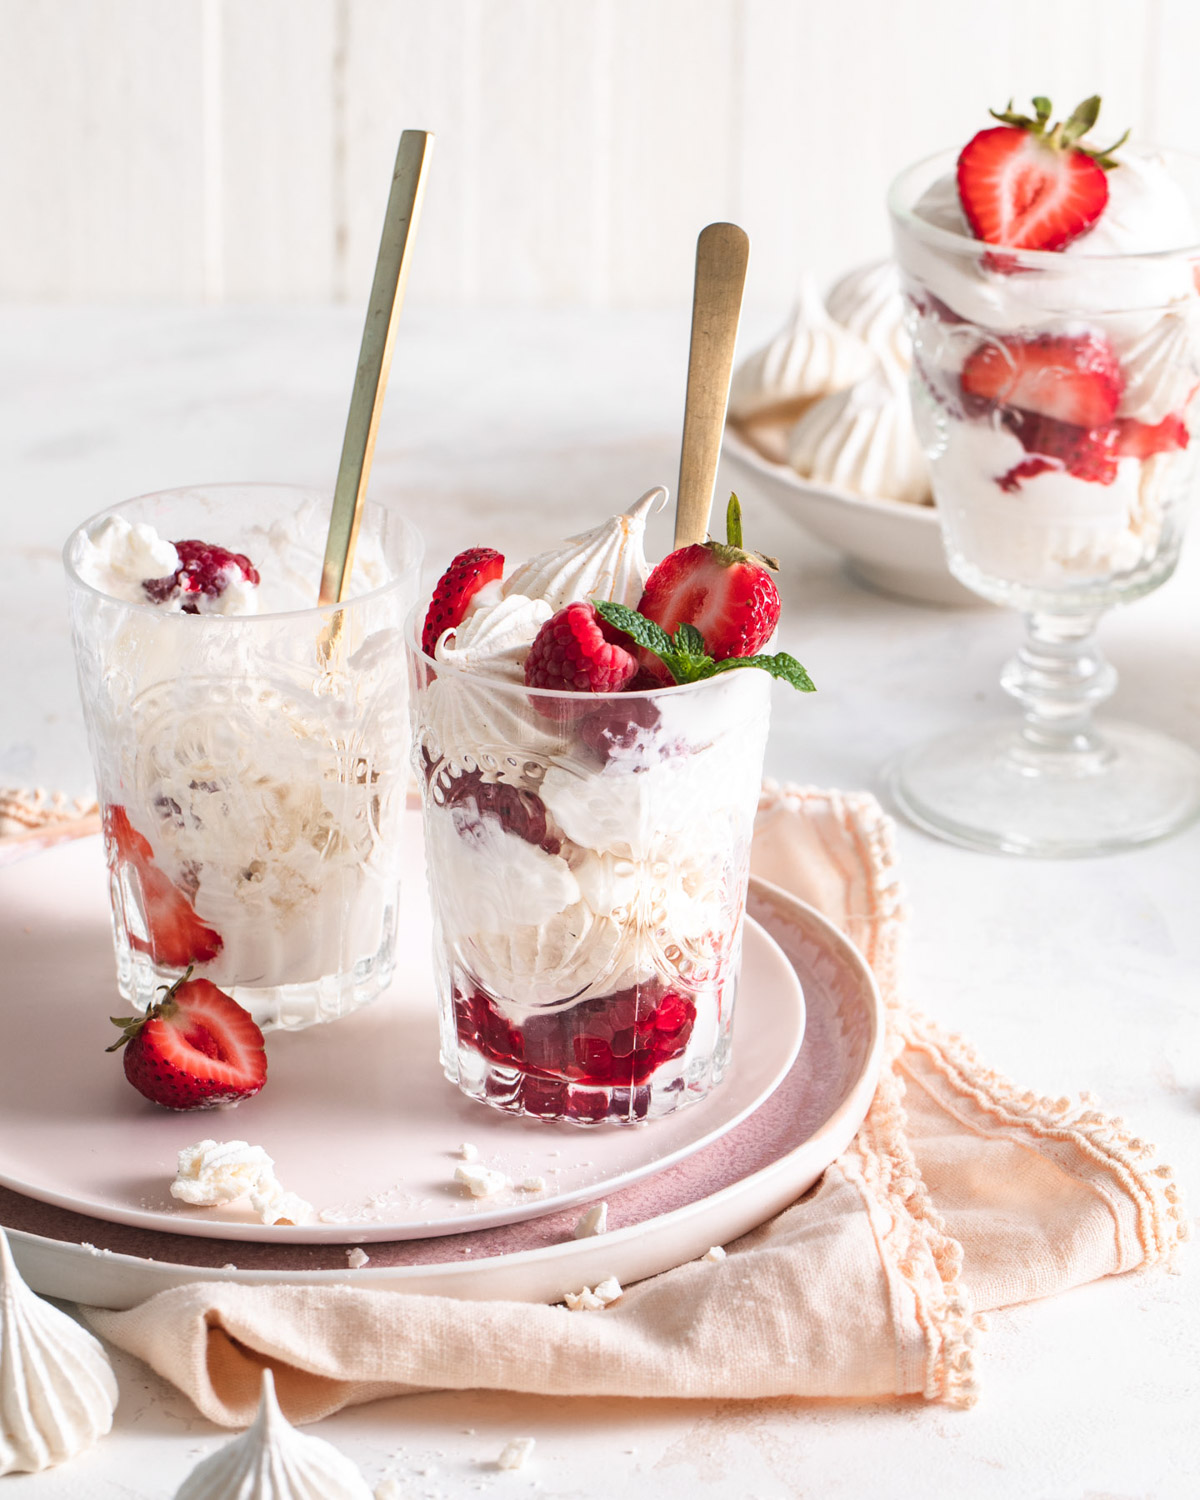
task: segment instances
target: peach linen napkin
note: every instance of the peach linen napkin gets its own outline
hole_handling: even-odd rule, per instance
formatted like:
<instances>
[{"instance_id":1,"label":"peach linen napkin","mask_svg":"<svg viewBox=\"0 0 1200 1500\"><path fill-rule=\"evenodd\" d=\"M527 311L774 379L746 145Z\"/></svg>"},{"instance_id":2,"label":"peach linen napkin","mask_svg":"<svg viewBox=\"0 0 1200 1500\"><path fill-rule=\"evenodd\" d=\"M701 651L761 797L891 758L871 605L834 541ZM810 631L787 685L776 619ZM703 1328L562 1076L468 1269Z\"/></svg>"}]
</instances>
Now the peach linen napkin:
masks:
<instances>
[{"instance_id":1,"label":"peach linen napkin","mask_svg":"<svg viewBox=\"0 0 1200 1500\"><path fill-rule=\"evenodd\" d=\"M977 1397L976 1352L986 1310L1040 1298L1104 1276L1150 1266L1170 1255L1187 1231L1170 1168L1152 1165L1153 1149L1088 1097L1049 1099L1021 1091L903 1002L896 975L902 917L891 824L872 797L766 785L752 854L755 874L810 902L843 929L871 963L887 1006L888 1048L876 1095L856 1139L809 1194L731 1246L722 1263L692 1262L635 1285L603 1312L509 1302L479 1302L346 1287L195 1284L163 1292L128 1312L87 1310L93 1328L179 1386L215 1423L245 1427L253 1418L264 1363L272 1366L281 1403L292 1422L312 1422L346 1405L425 1388L496 1388L547 1394L747 1398L774 1396L870 1398L910 1395L967 1408Z\"/></svg>"}]
</instances>

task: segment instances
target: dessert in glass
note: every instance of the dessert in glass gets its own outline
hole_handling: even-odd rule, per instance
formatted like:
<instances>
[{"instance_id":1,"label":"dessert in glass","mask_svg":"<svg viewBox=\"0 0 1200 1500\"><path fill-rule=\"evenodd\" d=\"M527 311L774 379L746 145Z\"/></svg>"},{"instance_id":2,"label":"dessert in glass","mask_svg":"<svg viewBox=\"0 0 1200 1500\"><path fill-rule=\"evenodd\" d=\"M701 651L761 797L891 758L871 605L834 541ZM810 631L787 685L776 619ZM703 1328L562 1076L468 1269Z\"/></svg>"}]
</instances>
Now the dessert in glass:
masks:
<instances>
[{"instance_id":1,"label":"dessert in glass","mask_svg":"<svg viewBox=\"0 0 1200 1500\"><path fill-rule=\"evenodd\" d=\"M103 817L121 995L143 1010L188 967L234 997L261 1026L296 1028L339 1017L383 990L393 972L402 830L409 761L408 692L403 626L417 595L421 545L411 525L377 505L365 508L350 591L343 605L316 606L329 510L328 500L285 485L230 484L177 489L125 502L83 524L64 548L78 675Z\"/></svg>"},{"instance_id":2,"label":"dessert in glass","mask_svg":"<svg viewBox=\"0 0 1200 1500\"><path fill-rule=\"evenodd\" d=\"M1174 571L1197 475L1196 394L1200 384L1200 160L1128 144L1097 151L1088 144L1100 102L1090 98L1062 125L1053 125L1049 100L1038 98L1031 117L1006 111L962 149L923 161L902 174L889 194L894 240L910 311L914 407L927 454L950 568L969 589L1025 615L1026 639L1000 680L1023 709L1023 719L978 723L902 753L885 772L898 806L921 827L966 846L1034 855L1084 855L1129 847L1170 834L1200 814L1200 758L1188 747L1138 726L1092 720L1092 710L1113 692L1116 675L1093 641L1103 611L1157 589Z\"/></svg>"},{"instance_id":3,"label":"dessert in glass","mask_svg":"<svg viewBox=\"0 0 1200 1500\"><path fill-rule=\"evenodd\" d=\"M411 629L415 764L422 791L444 1071L467 1095L505 1111L584 1125L655 1119L706 1096L728 1068L751 840L768 725L770 674L812 686L793 658L761 653L778 618L778 596L765 561L742 551L736 522L729 545L699 544L673 552L649 575L643 551L643 530L659 489L622 514L503 575L503 558L483 547L456 557Z\"/></svg>"}]
</instances>

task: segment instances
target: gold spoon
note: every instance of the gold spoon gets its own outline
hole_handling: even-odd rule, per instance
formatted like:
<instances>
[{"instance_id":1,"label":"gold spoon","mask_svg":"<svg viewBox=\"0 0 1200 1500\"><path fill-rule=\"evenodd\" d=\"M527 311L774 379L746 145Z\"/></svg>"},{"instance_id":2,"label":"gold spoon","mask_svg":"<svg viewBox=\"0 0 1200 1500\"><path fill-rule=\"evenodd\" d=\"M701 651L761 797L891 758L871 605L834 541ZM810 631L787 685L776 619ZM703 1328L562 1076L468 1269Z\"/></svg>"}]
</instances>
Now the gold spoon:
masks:
<instances>
[{"instance_id":1,"label":"gold spoon","mask_svg":"<svg viewBox=\"0 0 1200 1500\"><path fill-rule=\"evenodd\" d=\"M749 252L749 238L738 225L714 222L701 231L697 243L691 335L683 433L676 501L675 548L703 541L707 535L726 412L734 352Z\"/></svg>"},{"instance_id":2,"label":"gold spoon","mask_svg":"<svg viewBox=\"0 0 1200 1500\"><path fill-rule=\"evenodd\" d=\"M363 334L337 477L318 601L323 606L342 601L348 586L399 318L408 276L434 138L429 131L405 130L399 144Z\"/></svg>"}]
</instances>

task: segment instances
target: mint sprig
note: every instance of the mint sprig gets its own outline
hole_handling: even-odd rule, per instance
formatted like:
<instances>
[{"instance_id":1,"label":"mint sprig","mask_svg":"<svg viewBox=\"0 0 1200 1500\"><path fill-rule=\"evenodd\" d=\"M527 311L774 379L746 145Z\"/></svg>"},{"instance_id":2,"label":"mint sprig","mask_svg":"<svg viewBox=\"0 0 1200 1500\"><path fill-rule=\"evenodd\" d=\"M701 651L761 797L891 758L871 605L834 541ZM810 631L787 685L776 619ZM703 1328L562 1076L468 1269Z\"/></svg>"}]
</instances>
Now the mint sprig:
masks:
<instances>
[{"instance_id":1,"label":"mint sprig","mask_svg":"<svg viewBox=\"0 0 1200 1500\"><path fill-rule=\"evenodd\" d=\"M749 667L758 668L804 692L816 691L807 670L787 652L740 657L729 657L717 662L707 653L702 633L691 623L681 624L673 636L656 623L628 606L612 601L597 599L592 601L598 613L606 622L627 635L639 646L651 652L661 660L677 683L695 682L732 670Z\"/></svg>"}]
</instances>

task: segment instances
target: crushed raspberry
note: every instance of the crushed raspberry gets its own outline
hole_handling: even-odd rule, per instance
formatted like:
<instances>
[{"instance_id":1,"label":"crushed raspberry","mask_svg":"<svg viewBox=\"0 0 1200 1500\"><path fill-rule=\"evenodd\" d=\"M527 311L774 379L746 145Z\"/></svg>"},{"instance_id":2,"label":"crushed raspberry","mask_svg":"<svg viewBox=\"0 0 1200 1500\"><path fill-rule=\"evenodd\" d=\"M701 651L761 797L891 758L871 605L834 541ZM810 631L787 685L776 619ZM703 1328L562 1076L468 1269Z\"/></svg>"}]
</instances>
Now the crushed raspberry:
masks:
<instances>
[{"instance_id":1,"label":"crushed raspberry","mask_svg":"<svg viewBox=\"0 0 1200 1500\"><path fill-rule=\"evenodd\" d=\"M506 831L557 856L561 849L561 840L551 832L546 806L536 794L502 782L486 782L481 772L477 769L462 774L445 786L438 782L443 807L466 810L468 827L471 808L478 817L493 816ZM461 833L466 831L461 813L456 823Z\"/></svg>"},{"instance_id":2,"label":"crushed raspberry","mask_svg":"<svg viewBox=\"0 0 1200 1500\"><path fill-rule=\"evenodd\" d=\"M1036 457L1021 461L996 481L999 487L1007 493L1015 493L1020 490L1022 480L1034 477L1043 472L1056 469L1060 466L1045 458Z\"/></svg>"},{"instance_id":3,"label":"crushed raspberry","mask_svg":"<svg viewBox=\"0 0 1200 1500\"><path fill-rule=\"evenodd\" d=\"M631 697L627 699L609 699L580 722L578 731L581 739L605 764L618 755L623 759L641 752L643 756L654 747L655 731L661 720L661 715L655 703L647 699Z\"/></svg>"},{"instance_id":4,"label":"crushed raspberry","mask_svg":"<svg viewBox=\"0 0 1200 1500\"><path fill-rule=\"evenodd\" d=\"M519 1028L507 1022L490 997L476 987L469 995L456 994L454 1006L459 1042L501 1066L521 1069L525 1075L523 1106L531 1113L563 1113L587 1118L589 1108L600 1108L600 1100L578 1096L581 1089L632 1089L646 1084L660 1067L684 1053L696 1019L696 1004L686 996L654 982L558 1010L529 1016Z\"/></svg>"},{"instance_id":5,"label":"crushed raspberry","mask_svg":"<svg viewBox=\"0 0 1200 1500\"><path fill-rule=\"evenodd\" d=\"M201 613L197 596L215 598L224 593L236 571L251 585L258 586L260 574L247 557L215 544L189 539L174 542L181 564L173 574L157 579L143 580L142 588L153 603L160 604L180 595L186 596L181 612L193 614Z\"/></svg>"},{"instance_id":6,"label":"crushed raspberry","mask_svg":"<svg viewBox=\"0 0 1200 1500\"><path fill-rule=\"evenodd\" d=\"M567 605L542 626L529 651L525 665L525 682L528 687L587 693L618 692L628 686L638 672L638 663L629 651L605 638L595 607L591 603L579 602ZM550 713L558 711L551 705Z\"/></svg>"}]
</instances>

